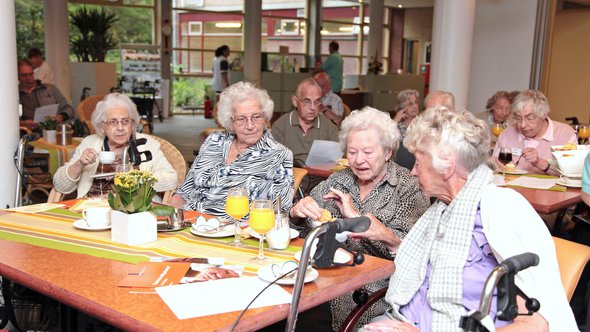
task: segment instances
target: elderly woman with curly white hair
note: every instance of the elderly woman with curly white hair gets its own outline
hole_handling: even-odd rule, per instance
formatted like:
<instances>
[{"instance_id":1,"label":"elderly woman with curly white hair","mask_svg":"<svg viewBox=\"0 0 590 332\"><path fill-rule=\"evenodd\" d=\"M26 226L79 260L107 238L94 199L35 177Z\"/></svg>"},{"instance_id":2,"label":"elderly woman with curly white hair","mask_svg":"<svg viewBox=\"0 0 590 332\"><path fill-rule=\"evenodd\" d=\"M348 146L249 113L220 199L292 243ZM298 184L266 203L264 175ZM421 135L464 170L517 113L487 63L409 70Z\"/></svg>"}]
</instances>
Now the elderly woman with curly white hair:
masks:
<instances>
[{"instance_id":1,"label":"elderly woman with curly white hair","mask_svg":"<svg viewBox=\"0 0 590 332\"><path fill-rule=\"evenodd\" d=\"M112 177L95 177L96 173L106 173L113 172L115 165L122 163L123 151L127 148L130 138L146 138L146 144L138 146L139 152L150 151L152 155L152 160L143 162L139 165L139 169L153 172L158 181L154 186L155 190L159 192L173 189L177 187L177 174L161 151L159 142L147 135L134 132L140 118L136 106L129 97L118 93L111 93L98 103L95 110L91 116L92 125L96 128L96 134L85 137L75 151L70 161L58 169L53 180L55 188L58 192L65 194L72 193L77 189L77 197L96 196L104 194L108 191ZM115 151L115 162L110 164L101 164L98 157L100 151Z\"/></svg>"},{"instance_id":2,"label":"elderly woman with curly white hair","mask_svg":"<svg viewBox=\"0 0 590 332\"><path fill-rule=\"evenodd\" d=\"M293 153L273 138L267 127L272 116L274 104L265 90L257 89L252 83L240 82L227 88L222 92L218 106L218 120L226 130L211 133L202 145L185 180L171 200L171 204L177 207L206 213L217 216L225 216L225 201L230 188L243 187L247 189L250 200L257 199L266 199L275 200L280 196L281 210L288 211L292 204L293 194Z\"/></svg>"},{"instance_id":3,"label":"elderly woman with curly white hair","mask_svg":"<svg viewBox=\"0 0 590 332\"><path fill-rule=\"evenodd\" d=\"M407 169L396 164L392 157L396 152L399 142L399 132L394 121L385 113L370 107L366 107L361 110L352 112L342 123L339 139L341 148L348 157L350 168L336 172L313 189L310 196L299 201L290 211L291 218L306 218L310 220L317 220L325 208L336 218L349 218L363 215L370 218L371 226L366 232L349 234L346 243L348 248L374 256L394 260L395 250L416 221L429 206L429 202L420 191L416 180ZM337 330L346 316L355 305L351 293L331 301L332 327ZM387 285L387 280L382 280L367 286L372 292ZM372 315L384 311L385 303L380 306L373 306Z\"/></svg>"},{"instance_id":4,"label":"elderly woman with curly white hair","mask_svg":"<svg viewBox=\"0 0 590 332\"><path fill-rule=\"evenodd\" d=\"M516 286L527 296L541 301L540 311L529 316L518 316L511 322L495 320L496 313L495 294L489 316L499 330L546 331L578 331L562 285L553 241L545 225L529 203L515 190L495 186L492 181L493 173L488 164L490 137L488 126L468 111L450 112L445 108L435 107L418 116L409 127L404 143L417 159L411 175L416 176L423 194L438 199L417 222L400 245L396 258L396 270L391 279L385 299L391 305L386 314L364 328L371 331L457 331L461 317L471 310L477 310L486 278L498 263L510 257L527 252L536 253L540 259L539 265L519 272L515 277ZM518 312L527 312L524 299L517 297Z\"/></svg>"}]
</instances>

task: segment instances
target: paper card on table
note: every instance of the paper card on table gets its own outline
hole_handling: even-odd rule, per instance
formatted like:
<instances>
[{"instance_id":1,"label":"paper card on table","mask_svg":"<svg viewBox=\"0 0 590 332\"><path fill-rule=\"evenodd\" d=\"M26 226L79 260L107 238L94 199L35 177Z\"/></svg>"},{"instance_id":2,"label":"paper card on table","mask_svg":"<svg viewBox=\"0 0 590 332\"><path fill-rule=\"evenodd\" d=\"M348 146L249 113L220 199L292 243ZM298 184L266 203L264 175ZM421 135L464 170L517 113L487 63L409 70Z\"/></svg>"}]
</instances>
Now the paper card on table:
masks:
<instances>
[{"instance_id":1,"label":"paper card on table","mask_svg":"<svg viewBox=\"0 0 590 332\"><path fill-rule=\"evenodd\" d=\"M49 105L41 106L37 108L36 109L34 115L34 122L40 123L39 122L45 121L45 118L49 116L54 117L56 116L59 106L59 104L53 104Z\"/></svg>"},{"instance_id":2,"label":"paper card on table","mask_svg":"<svg viewBox=\"0 0 590 332\"><path fill-rule=\"evenodd\" d=\"M42 203L40 204L36 204L18 207L7 209L9 211L19 212L26 213L36 213L46 211L65 206L64 204L52 203Z\"/></svg>"},{"instance_id":3,"label":"paper card on table","mask_svg":"<svg viewBox=\"0 0 590 332\"><path fill-rule=\"evenodd\" d=\"M177 262L190 263L190 268L182 278L179 283L189 283L209 281L214 279L229 278L235 278L241 276L245 268L241 265L225 265L225 258L207 258L185 257L151 257L150 262L163 262L167 263L172 262Z\"/></svg>"},{"instance_id":4,"label":"paper card on table","mask_svg":"<svg viewBox=\"0 0 590 332\"><path fill-rule=\"evenodd\" d=\"M163 262L144 262L130 267L127 276L119 282L118 287L141 287L152 288L179 284L182 279L190 268L191 263L171 262L167 263Z\"/></svg>"},{"instance_id":5,"label":"paper card on table","mask_svg":"<svg viewBox=\"0 0 590 332\"><path fill-rule=\"evenodd\" d=\"M156 288L156 291L163 300L179 319L184 319L211 315L235 311L243 310L261 290L269 284L261 280L257 277L243 277L241 278L233 278L214 280L204 283L195 283L162 287ZM271 285L253 302L250 308L257 308L266 306L283 304L291 302L291 294L277 285Z\"/></svg>"},{"instance_id":6,"label":"paper card on table","mask_svg":"<svg viewBox=\"0 0 590 332\"><path fill-rule=\"evenodd\" d=\"M89 208L100 207L110 207L107 200L106 199L98 198L89 198L91 199L86 199L80 200L69 209L72 211L80 212L82 211Z\"/></svg>"},{"instance_id":7,"label":"paper card on table","mask_svg":"<svg viewBox=\"0 0 590 332\"><path fill-rule=\"evenodd\" d=\"M522 176L506 183L508 185L523 187L537 189L549 189L554 186L559 179L557 178L541 178Z\"/></svg>"},{"instance_id":8,"label":"paper card on table","mask_svg":"<svg viewBox=\"0 0 590 332\"><path fill-rule=\"evenodd\" d=\"M331 163L335 163L341 158L343 154L341 150L338 142L329 141L321 140L314 140L306 161L306 166L311 166L321 164Z\"/></svg>"}]
</instances>

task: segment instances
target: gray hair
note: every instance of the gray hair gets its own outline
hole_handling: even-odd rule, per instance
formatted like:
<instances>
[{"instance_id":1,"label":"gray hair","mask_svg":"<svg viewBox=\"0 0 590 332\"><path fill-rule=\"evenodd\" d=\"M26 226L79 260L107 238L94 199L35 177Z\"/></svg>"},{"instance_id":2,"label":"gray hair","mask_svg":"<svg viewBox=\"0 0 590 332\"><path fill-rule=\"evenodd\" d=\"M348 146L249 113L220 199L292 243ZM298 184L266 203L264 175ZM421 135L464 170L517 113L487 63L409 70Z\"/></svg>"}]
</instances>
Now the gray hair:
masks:
<instances>
[{"instance_id":1,"label":"gray hair","mask_svg":"<svg viewBox=\"0 0 590 332\"><path fill-rule=\"evenodd\" d=\"M94 111L91 115L91 122L98 135L103 136L105 135L102 127L103 122L106 120L106 114L108 110L116 108L122 108L128 111L130 117L134 122L135 126L139 124L140 116L137 110L137 106L135 104L128 96L118 93L110 93L104 97L102 101L98 102Z\"/></svg>"},{"instance_id":2,"label":"gray hair","mask_svg":"<svg viewBox=\"0 0 590 332\"><path fill-rule=\"evenodd\" d=\"M453 111L455 110L455 97L451 92L440 90L429 91L429 94L425 97L424 102L425 107L434 99L438 101L441 105L434 105L430 107L439 106L443 106Z\"/></svg>"},{"instance_id":3,"label":"gray hair","mask_svg":"<svg viewBox=\"0 0 590 332\"><path fill-rule=\"evenodd\" d=\"M339 139L340 147L344 153L347 149L347 140L351 131L361 130L365 130L369 129L377 133L379 141L384 149L392 151L392 156L394 156L399 146L399 142L401 137L399 130L396 124L387 113L378 110L368 106L360 110L355 110L341 122L341 129L339 133Z\"/></svg>"},{"instance_id":4,"label":"gray hair","mask_svg":"<svg viewBox=\"0 0 590 332\"><path fill-rule=\"evenodd\" d=\"M511 114L514 115L521 112L525 107L531 106L534 114L538 117L543 119L547 118L550 111L549 103L547 97L541 92L537 90L525 90L516 95L511 105Z\"/></svg>"},{"instance_id":5,"label":"gray hair","mask_svg":"<svg viewBox=\"0 0 590 332\"><path fill-rule=\"evenodd\" d=\"M259 103L264 116L266 120L265 126L267 126L272 117L274 107L274 103L270 98L266 90L257 88L251 82L238 82L228 87L221 93L219 102L218 103L218 112L217 114L219 123L229 132L233 132L232 125L232 118L235 105L248 100L255 100Z\"/></svg>"},{"instance_id":6,"label":"gray hair","mask_svg":"<svg viewBox=\"0 0 590 332\"><path fill-rule=\"evenodd\" d=\"M420 94L417 90L411 89L401 90L397 95L397 103L395 107L395 111L398 111L404 108L405 106L404 104L409 100L411 96L415 96L417 101L419 102Z\"/></svg>"},{"instance_id":7,"label":"gray hair","mask_svg":"<svg viewBox=\"0 0 590 332\"><path fill-rule=\"evenodd\" d=\"M446 172L454 159L460 167L469 173L482 164L487 162L489 157L491 137L489 128L483 120L478 119L470 112L466 110L451 112L444 107L438 106L429 109L414 119L408 128L404 144L411 153L421 152L431 155L433 167L438 171L442 173Z\"/></svg>"}]
</instances>

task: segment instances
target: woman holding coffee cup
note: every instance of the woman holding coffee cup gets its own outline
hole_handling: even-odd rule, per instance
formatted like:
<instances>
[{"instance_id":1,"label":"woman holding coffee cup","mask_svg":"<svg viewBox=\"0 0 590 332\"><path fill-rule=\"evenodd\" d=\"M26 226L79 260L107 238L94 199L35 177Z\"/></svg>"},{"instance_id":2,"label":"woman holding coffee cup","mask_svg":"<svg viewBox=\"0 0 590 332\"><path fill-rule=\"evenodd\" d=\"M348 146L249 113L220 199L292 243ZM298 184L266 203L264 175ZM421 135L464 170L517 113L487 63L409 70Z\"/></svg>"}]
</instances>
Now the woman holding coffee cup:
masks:
<instances>
[{"instance_id":1,"label":"woman holding coffee cup","mask_svg":"<svg viewBox=\"0 0 590 332\"><path fill-rule=\"evenodd\" d=\"M58 169L53 180L55 188L59 193L68 194L76 190L78 198L104 194L105 183L113 177L101 176L101 174L114 172L117 165L122 164L123 151L127 148L130 138L147 138L147 144L138 146L139 152L150 151L152 155L152 160L140 163L139 169L152 172L158 180L153 189L160 192L177 188L177 174L163 154L160 148L160 143L149 136L135 132L135 127L140 118L136 105L127 96L117 93L110 93L98 104L91 117L91 122L97 130L97 134L86 136L76 149L70 161ZM107 192L111 188L106 188Z\"/></svg>"}]
</instances>

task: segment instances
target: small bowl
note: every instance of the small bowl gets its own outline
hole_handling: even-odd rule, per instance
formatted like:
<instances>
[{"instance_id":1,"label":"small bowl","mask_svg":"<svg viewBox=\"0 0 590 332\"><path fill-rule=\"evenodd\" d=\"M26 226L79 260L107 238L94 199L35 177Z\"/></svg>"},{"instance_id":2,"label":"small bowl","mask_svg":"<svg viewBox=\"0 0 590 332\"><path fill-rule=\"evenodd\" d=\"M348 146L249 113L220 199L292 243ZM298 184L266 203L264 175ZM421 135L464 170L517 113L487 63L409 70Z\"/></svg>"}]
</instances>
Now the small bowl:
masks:
<instances>
[{"instance_id":1,"label":"small bowl","mask_svg":"<svg viewBox=\"0 0 590 332\"><path fill-rule=\"evenodd\" d=\"M583 169L585 159L588 154L589 150L583 149L575 149L577 150L559 151L553 151L552 153L557 162L559 170L562 174L567 176L581 174Z\"/></svg>"}]
</instances>

